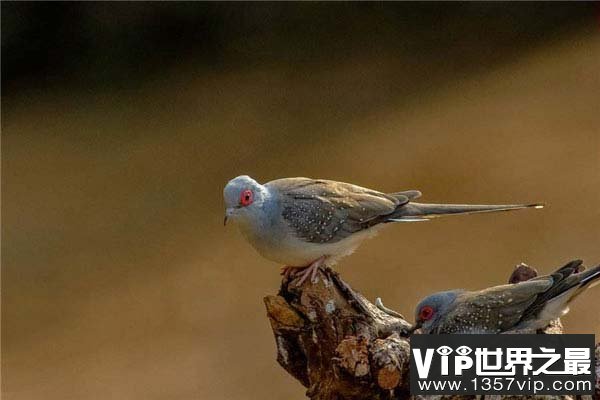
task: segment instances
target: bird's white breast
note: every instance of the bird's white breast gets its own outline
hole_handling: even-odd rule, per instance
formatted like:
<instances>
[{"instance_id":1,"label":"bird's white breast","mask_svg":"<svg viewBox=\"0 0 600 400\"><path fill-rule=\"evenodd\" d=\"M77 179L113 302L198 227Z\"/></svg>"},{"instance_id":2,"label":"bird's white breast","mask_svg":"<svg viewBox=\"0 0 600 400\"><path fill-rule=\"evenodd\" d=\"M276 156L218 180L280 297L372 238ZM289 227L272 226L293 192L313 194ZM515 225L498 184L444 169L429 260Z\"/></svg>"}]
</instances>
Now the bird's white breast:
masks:
<instances>
[{"instance_id":1,"label":"bird's white breast","mask_svg":"<svg viewBox=\"0 0 600 400\"><path fill-rule=\"evenodd\" d=\"M352 253L360 244L364 240L375 235L381 227L381 225L353 234L348 237L333 243L315 243L307 242L299 238L288 228L278 229L277 234L264 235L249 226L240 225L241 230L253 247L264 257L279 264L289 266L306 266L323 256L328 256L326 264L331 265L335 264L339 259Z\"/></svg>"}]
</instances>

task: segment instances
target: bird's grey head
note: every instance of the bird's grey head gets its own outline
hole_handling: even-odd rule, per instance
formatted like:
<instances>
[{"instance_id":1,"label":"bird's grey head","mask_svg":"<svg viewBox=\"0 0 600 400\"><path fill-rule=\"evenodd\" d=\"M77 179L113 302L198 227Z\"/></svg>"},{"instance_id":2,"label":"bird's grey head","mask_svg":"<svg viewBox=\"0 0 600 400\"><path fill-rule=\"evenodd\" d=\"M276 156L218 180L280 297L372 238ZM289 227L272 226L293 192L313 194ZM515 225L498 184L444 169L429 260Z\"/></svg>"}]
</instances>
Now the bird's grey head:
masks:
<instances>
[{"instance_id":1,"label":"bird's grey head","mask_svg":"<svg viewBox=\"0 0 600 400\"><path fill-rule=\"evenodd\" d=\"M416 329L421 328L422 333L427 334L431 333L436 328L438 324L451 308L452 304L456 299L461 290L452 290L450 291L438 292L423 299L417 306L415 310L415 325L412 329Z\"/></svg>"},{"instance_id":2,"label":"bird's grey head","mask_svg":"<svg viewBox=\"0 0 600 400\"><path fill-rule=\"evenodd\" d=\"M223 192L226 210L224 224L230 219L246 220L257 213L260 209L268 196L268 192L266 188L247 175L242 175L230 180L225 187Z\"/></svg>"}]
</instances>

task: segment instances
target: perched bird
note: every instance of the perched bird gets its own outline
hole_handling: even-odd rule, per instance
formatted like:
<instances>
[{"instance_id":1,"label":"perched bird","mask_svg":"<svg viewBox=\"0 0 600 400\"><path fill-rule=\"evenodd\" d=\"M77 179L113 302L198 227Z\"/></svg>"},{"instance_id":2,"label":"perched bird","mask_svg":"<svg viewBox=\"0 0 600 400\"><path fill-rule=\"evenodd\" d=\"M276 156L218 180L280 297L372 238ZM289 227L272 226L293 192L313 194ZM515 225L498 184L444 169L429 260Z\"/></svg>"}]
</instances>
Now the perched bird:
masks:
<instances>
[{"instance_id":1,"label":"perched bird","mask_svg":"<svg viewBox=\"0 0 600 400\"><path fill-rule=\"evenodd\" d=\"M588 288L600 283L600 266L580 272L582 261L576 260L570 262L552 274L513 284L502 285L476 291L453 290L436 293L425 298L416 306L415 317L416 323L412 330L419 328L426 334L444 334L475 333L486 334L512 332L524 330L533 330L546 327L550 321L567 313L571 301Z\"/></svg>"},{"instance_id":2,"label":"perched bird","mask_svg":"<svg viewBox=\"0 0 600 400\"><path fill-rule=\"evenodd\" d=\"M341 257L352 253L363 240L372 235L386 223L423 221L443 215L503 211L530 207L541 208L540 204L518 205L468 205L415 203L411 201L421 196L420 191L414 190L386 194L351 184L328 180L305 178L284 178L260 184L250 177L245 175L234 178L224 187L224 198L226 209L225 220L236 220L242 232L255 249L265 258L283 264L286 273L298 268L304 269L298 286L311 274L313 281L319 266L331 265Z\"/></svg>"}]
</instances>

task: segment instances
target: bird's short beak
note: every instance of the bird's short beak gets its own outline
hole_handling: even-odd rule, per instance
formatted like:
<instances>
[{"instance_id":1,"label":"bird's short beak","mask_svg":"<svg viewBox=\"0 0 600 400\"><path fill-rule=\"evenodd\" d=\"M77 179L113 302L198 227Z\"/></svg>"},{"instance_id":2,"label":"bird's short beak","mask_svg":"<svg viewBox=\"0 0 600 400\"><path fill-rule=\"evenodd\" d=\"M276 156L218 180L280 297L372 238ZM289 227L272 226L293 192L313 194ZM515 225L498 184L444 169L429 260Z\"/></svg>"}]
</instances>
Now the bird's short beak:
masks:
<instances>
[{"instance_id":1,"label":"bird's short beak","mask_svg":"<svg viewBox=\"0 0 600 400\"><path fill-rule=\"evenodd\" d=\"M421 328L422 323L416 322L412 327L408 329L408 335L412 335L417 329Z\"/></svg>"},{"instance_id":2,"label":"bird's short beak","mask_svg":"<svg viewBox=\"0 0 600 400\"><path fill-rule=\"evenodd\" d=\"M231 208L227 208L225 213L224 220L224 225L225 227L229 218L233 213L233 209Z\"/></svg>"}]
</instances>

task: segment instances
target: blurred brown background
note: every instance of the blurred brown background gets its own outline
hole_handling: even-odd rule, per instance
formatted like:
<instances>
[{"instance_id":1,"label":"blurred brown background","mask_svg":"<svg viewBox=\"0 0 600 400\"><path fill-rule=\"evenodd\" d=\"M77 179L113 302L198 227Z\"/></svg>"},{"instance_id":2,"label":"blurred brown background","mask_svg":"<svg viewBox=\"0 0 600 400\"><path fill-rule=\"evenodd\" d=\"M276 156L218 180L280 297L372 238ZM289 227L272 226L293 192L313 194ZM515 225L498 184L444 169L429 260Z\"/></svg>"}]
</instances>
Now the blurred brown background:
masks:
<instances>
[{"instance_id":1,"label":"blurred brown background","mask_svg":"<svg viewBox=\"0 0 600 400\"><path fill-rule=\"evenodd\" d=\"M308 176L348 181L386 191L421 189L427 202L547 202L547 210L446 218L423 224L400 224L391 226L337 266L347 281L372 299L380 295L387 305L410 315L418 300L431 292L456 287L475 289L505 282L515 264L524 261L546 272L573 258L582 258L589 264L600 263L600 36L594 3L295 4L139 3L2 3L2 395L6 399L224 399L303 398L304 389L276 365L274 343L261 298L279 288L279 266L258 257L233 226L223 227L222 189L227 180L244 172L263 182L284 176ZM600 333L600 293L597 288L584 295L564 320L569 333Z\"/></svg>"}]
</instances>

